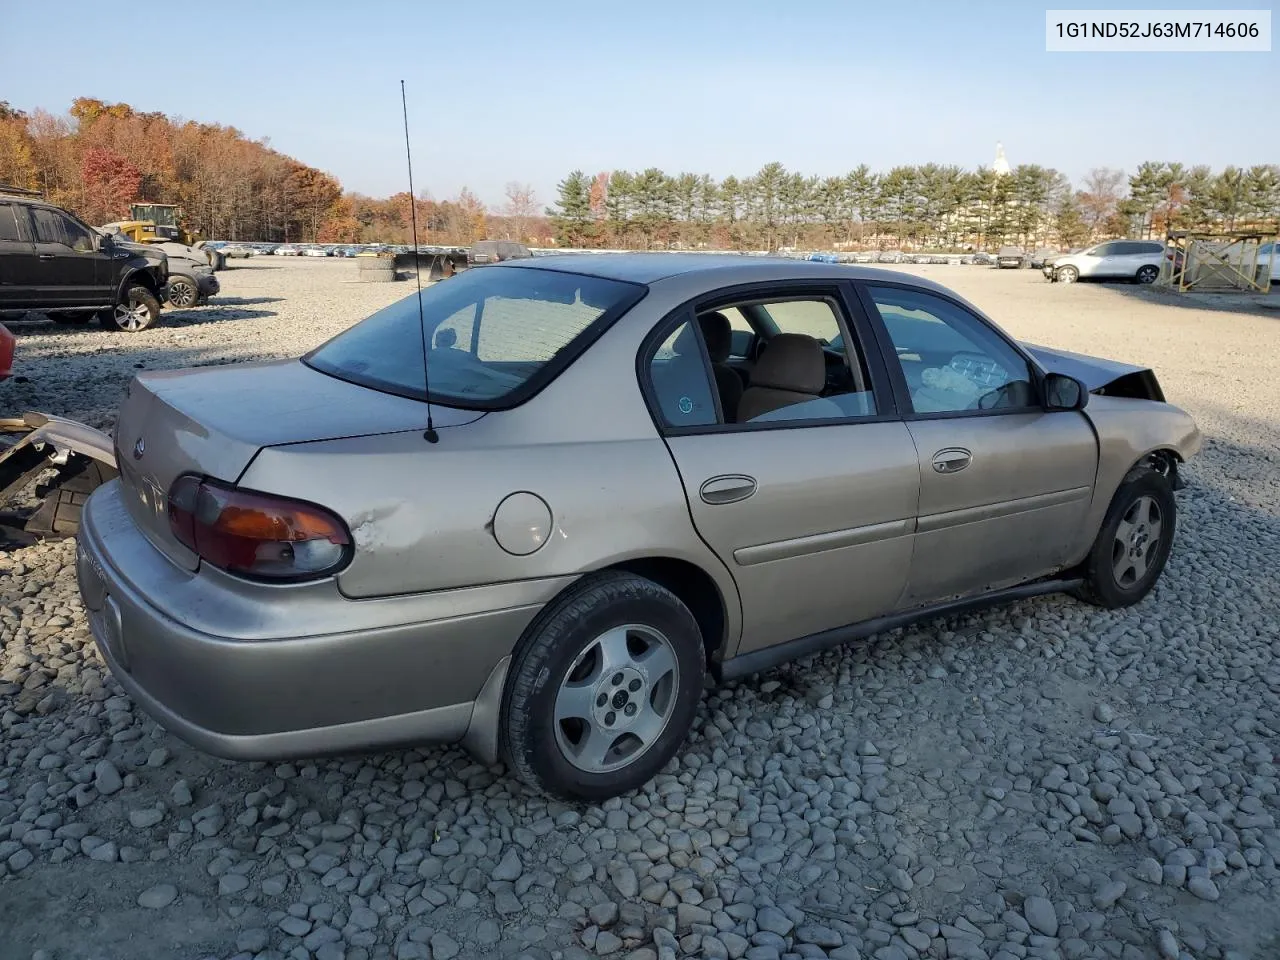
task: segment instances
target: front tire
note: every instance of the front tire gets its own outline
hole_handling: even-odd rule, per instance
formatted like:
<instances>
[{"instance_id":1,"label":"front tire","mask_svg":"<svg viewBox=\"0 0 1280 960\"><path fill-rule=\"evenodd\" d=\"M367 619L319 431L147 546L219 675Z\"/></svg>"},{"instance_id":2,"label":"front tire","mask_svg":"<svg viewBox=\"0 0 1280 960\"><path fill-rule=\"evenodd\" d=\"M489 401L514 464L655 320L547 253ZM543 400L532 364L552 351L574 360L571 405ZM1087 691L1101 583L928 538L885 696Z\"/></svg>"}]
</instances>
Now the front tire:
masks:
<instances>
[{"instance_id":1,"label":"front tire","mask_svg":"<svg viewBox=\"0 0 1280 960\"><path fill-rule=\"evenodd\" d=\"M1169 558L1176 525L1176 505L1169 477L1147 466L1138 466L1131 470L1119 487L1106 514L1097 538L1085 562L1085 582L1078 594L1087 602L1109 609L1131 606L1142 600L1153 588Z\"/></svg>"},{"instance_id":2,"label":"front tire","mask_svg":"<svg viewBox=\"0 0 1280 960\"><path fill-rule=\"evenodd\" d=\"M159 301L153 293L143 286L135 284L129 287L121 301L99 315L101 324L126 332L138 332L152 326L159 318L161 307Z\"/></svg>"},{"instance_id":3,"label":"front tire","mask_svg":"<svg viewBox=\"0 0 1280 960\"><path fill-rule=\"evenodd\" d=\"M569 800L598 801L639 788L656 775L679 749L691 728L703 687L705 662L701 632L689 609L669 590L645 578L617 571L589 575L546 608L529 627L513 655L504 693L500 724L501 753L514 772L528 784L548 794Z\"/></svg>"},{"instance_id":4,"label":"front tire","mask_svg":"<svg viewBox=\"0 0 1280 960\"><path fill-rule=\"evenodd\" d=\"M184 276L178 276L171 279L167 291L167 299L170 305L176 308L189 308L198 305L199 299L199 291L194 281Z\"/></svg>"},{"instance_id":5,"label":"front tire","mask_svg":"<svg viewBox=\"0 0 1280 960\"><path fill-rule=\"evenodd\" d=\"M1079 273L1078 269L1072 266L1065 266L1055 270L1055 281L1066 283L1073 283L1078 281L1079 277Z\"/></svg>"},{"instance_id":6,"label":"front tire","mask_svg":"<svg viewBox=\"0 0 1280 960\"><path fill-rule=\"evenodd\" d=\"M1155 282L1159 275L1159 268L1153 265L1143 265L1137 272L1135 276L1136 283L1150 285Z\"/></svg>"}]
</instances>

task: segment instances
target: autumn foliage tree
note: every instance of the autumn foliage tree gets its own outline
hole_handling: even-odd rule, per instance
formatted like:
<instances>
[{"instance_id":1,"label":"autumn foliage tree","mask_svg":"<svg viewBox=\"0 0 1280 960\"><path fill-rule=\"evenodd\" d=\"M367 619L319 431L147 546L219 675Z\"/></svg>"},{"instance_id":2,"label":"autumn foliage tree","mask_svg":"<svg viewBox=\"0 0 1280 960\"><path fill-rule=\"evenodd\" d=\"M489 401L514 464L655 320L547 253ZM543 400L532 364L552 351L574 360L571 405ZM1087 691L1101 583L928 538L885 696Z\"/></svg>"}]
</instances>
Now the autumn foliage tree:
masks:
<instances>
[{"instance_id":1,"label":"autumn foliage tree","mask_svg":"<svg viewBox=\"0 0 1280 960\"><path fill-rule=\"evenodd\" d=\"M81 165L81 175L84 186L84 200L79 213L92 223L101 223L127 217L129 204L138 196L142 176L137 167L124 157L107 148L95 147L85 151Z\"/></svg>"}]
</instances>

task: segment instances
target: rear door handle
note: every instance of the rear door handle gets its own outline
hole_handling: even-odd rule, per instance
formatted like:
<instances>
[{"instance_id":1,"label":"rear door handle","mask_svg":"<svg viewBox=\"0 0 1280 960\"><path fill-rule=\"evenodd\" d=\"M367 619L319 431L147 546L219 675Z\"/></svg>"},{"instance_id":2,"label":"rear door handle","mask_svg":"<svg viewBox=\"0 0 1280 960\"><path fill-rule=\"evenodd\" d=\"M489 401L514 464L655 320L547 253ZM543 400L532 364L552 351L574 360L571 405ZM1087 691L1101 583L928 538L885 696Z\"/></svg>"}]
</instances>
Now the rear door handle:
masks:
<instances>
[{"instance_id":1,"label":"rear door handle","mask_svg":"<svg viewBox=\"0 0 1280 960\"><path fill-rule=\"evenodd\" d=\"M699 491L701 499L707 504L716 505L736 502L747 499L755 492L757 485L755 478L741 475L724 475L711 478L702 484Z\"/></svg>"},{"instance_id":2,"label":"rear door handle","mask_svg":"<svg viewBox=\"0 0 1280 960\"><path fill-rule=\"evenodd\" d=\"M38 259L43 260L50 260L54 259L55 255L48 253L43 253L38 255Z\"/></svg>"},{"instance_id":3,"label":"rear door handle","mask_svg":"<svg viewBox=\"0 0 1280 960\"><path fill-rule=\"evenodd\" d=\"M968 449L958 448L946 448L935 453L933 460L933 467L936 472L944 474L956 473L970 465L972 461L972 454Z\"/></svg>"}]
</instances>

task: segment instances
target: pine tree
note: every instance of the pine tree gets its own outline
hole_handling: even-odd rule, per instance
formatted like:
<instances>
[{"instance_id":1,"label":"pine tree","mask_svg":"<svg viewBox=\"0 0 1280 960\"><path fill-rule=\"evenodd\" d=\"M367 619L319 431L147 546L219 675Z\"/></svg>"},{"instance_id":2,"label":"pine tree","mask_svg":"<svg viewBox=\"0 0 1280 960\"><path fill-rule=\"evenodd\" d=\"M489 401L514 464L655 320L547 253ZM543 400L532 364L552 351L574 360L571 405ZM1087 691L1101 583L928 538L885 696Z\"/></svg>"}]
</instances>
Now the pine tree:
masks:
<instances>
[{"instance_id":1,"label":"pine tree","mask_svg":"<svg viewBox=\"0 0 1280 960\"><path fill-rule=\"evenodd\" d=\"M586 244L591 235L593 226L591 206L591 179L582 170L574 170L557 185L558 197L556 206L547 209L547 214L551 219L558 242L571 247L579 247Z\"/></svg>"}]
</instances>

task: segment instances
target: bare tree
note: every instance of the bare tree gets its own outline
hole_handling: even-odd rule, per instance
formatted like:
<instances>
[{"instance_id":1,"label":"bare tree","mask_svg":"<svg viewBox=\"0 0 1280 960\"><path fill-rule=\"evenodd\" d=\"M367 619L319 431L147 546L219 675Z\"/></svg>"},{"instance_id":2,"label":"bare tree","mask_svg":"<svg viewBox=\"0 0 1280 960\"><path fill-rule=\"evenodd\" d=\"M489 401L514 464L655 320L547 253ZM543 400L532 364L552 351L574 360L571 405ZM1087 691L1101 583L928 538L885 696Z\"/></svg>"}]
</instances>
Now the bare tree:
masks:
<instances>
[{"instance_id":1,"label":"bare tree","mask_svg":"<svg viewBox=\"0 0 1280 960\"><path fill-rule=\"evenodd\" d=\"M1097 236L1116 212L1119 202L1123 196L1122 184L1126 181L1124 171L1116 169L1103 167L1092 169L1084 179L1083 188L1078 195L1078 199L1083 218L1091 236Z\"/></svg>"},{"instance_id":2,"label":"bare tree","mask_svg":"<svg viewBox=\"0 0 1280 960\"><path fill-rule=\"evenodd\" d=\"M513 181L506 184L505 189L506 203L502 213L507 219L510 228L516 235L515 239L521 242L528 242L531 221L538 216L538 201L534 190L530 184Z\"/></svg>"}]
</instances>

